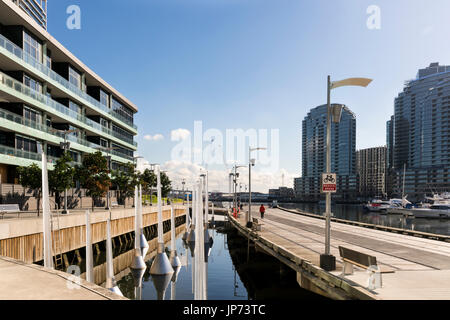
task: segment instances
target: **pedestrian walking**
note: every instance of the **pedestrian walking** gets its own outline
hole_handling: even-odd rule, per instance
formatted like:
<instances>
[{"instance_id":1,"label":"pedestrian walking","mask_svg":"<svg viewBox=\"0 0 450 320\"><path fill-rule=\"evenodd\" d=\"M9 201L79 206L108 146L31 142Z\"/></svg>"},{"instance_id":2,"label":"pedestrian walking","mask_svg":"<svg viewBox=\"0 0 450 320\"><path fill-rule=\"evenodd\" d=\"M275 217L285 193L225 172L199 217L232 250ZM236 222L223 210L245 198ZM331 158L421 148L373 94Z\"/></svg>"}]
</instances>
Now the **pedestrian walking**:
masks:
<instances>
[{"instance_id":1,"label":"pedestrian walking","mask_svg":"<svg viewBox=\"0 0 450 320\"><path fill-rule=\"evenodd\" d=\"M264 219L265 208L263 204L261 204L260 209L260 211L259 209L261 215L261 219Z\"/></svg>"}]
</instances>

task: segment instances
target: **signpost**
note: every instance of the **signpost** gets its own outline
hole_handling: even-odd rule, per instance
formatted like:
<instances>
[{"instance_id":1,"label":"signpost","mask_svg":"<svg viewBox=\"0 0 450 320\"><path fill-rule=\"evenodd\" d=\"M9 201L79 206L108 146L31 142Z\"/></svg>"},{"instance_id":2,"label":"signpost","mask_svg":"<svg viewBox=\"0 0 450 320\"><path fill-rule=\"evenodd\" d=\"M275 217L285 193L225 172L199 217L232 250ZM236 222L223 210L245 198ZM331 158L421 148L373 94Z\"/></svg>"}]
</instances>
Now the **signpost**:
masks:
<instances>
[{"instance_id":1,"label":"signpost","mask_svg":"<svg viewBox=\"0 0 450 320\"><path fill-rule=\"evenodd\" d=\"M336 184L337 179L335 173L323 173L322 175L321 192L324 193L336 193L337 189Z\"/></svg>"}]
</instances>

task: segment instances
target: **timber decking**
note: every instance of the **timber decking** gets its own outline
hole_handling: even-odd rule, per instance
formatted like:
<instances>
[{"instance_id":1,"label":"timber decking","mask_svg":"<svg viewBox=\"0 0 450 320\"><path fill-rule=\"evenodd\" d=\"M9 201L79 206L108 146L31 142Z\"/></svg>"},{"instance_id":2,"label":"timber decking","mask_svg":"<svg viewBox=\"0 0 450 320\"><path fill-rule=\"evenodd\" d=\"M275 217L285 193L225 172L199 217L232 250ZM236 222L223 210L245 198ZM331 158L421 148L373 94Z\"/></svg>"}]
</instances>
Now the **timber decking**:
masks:
<instances>
[{"instance_id":1,"label":"timber decking","mask_svg":"<svg viewBox=\"0 0 450 320\"><path fill-rule=\"evenodd\" d=\"M337 270L328 274L364 292L376 299L450 299L450 243L446 242L361 227L331 221L331 254L336 257ZM325 221L317 218L290 213L277 209L266 209L265 219L259 219L263 223L262 231L256 233L256 237L261 241L282 249L286 251L285 256L291 256L291 261L307 261L324 272L319 266L320 254L324 252L324 235ZM365 289L368 275L364 269L355 268L355 274L340 278L342 267L342 260L339 254L338 246L342 246L371 255L376 257L379 264L384 271L394 271L390 273L383 273L383 287L372 291ZM242 229L245 225L244 216L234 221L239 223Z\"/></svg>"}]
</instances>

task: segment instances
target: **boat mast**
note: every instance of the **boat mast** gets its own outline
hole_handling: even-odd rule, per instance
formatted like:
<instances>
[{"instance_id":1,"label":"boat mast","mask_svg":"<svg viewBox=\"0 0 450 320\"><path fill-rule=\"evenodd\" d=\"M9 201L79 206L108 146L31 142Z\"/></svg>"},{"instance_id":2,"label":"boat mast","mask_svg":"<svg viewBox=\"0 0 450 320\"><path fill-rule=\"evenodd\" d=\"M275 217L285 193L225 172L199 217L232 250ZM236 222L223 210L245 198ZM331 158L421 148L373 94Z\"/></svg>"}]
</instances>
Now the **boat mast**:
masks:
<instances>
[{"instance_id":1,"label":"boat mast","mask_svg":"<svg viewBox=\"0 0 450 320\"><path fill-rule=\"evenodd\" d=\"M402 200L403 199L405 195L404 196L405 188L405 181L406 165L406 161L404 164L403 182L402 196Z\"/></svg>"}]
</instances>

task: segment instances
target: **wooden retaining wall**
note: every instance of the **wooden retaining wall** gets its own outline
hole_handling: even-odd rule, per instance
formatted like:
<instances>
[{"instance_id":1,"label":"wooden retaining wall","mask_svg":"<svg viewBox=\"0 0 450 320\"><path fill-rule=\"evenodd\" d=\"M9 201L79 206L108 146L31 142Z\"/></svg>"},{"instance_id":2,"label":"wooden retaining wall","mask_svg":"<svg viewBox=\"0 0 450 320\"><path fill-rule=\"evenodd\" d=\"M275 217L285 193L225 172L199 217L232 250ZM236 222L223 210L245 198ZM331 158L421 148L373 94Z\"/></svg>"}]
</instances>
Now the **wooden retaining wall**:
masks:
<instances>
[{"instance_id":1,"label":"wooden retaining wall","mask_svg":"<svg viewBox=\"0 0 450 320\"><path fill-rule=\"evenodd\" d=\"M23 223L27 223L27 228L31 230L18 236L0 238L0 255L13 258L27 263L31 263L43 260L43 244L42 219L37 218L18 221L13 221L16 225L7 227L14 229L21 228L16 224ZM52 231L53 253L59 254L75 250L85 246L86 242L86 236L85 215L79 214L75 217L70 215L64 216L59 216L60 221L57 223L53 217L54 225L59 224L60 228ZM114 237L134 231L134 209L127 209L129 210L113 211L112 215L111 228L112 237ZM94 244L106 240L106 220L109 216L109 212L93 212L91 218L92 242ZM143 227L145 227L157 224L157 216L156 207L144 207L143 222ZM163 214L163 221L170 220L171 211L169 207L164 207ZM175 213L175 217L185 215L185 210L183 206L176 206Z\"/></svg>"}]
</instances>

